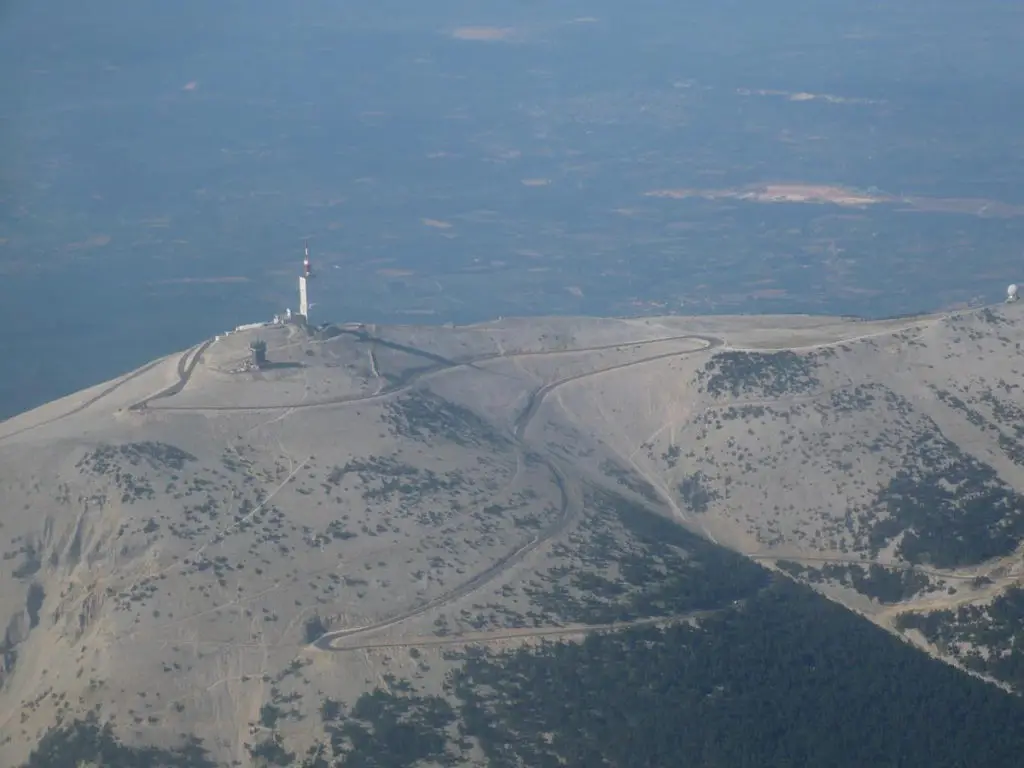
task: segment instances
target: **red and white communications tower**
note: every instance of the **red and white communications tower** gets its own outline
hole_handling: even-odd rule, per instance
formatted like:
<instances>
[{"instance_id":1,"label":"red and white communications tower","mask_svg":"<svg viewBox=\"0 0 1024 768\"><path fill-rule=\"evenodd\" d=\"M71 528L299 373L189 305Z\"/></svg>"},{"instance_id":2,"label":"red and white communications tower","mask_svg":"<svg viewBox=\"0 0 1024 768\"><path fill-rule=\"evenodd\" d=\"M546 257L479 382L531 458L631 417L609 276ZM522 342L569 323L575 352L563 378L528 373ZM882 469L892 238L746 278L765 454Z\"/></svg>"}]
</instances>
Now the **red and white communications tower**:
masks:
<instances>
[{"instance_id":1,"label":"red and white communications tower","mask_svg":"<svg viewBox=\"0 0 1024 768\"><path fill-rule=\"evenodd\" d=\"M307 285L308 280L313 276L312 266L309 253L308 240L305 244L305 253L303 263L303 271L299 278L299 312L307 323L309 318L309 307Z\"/></svg>"}]
</instances>

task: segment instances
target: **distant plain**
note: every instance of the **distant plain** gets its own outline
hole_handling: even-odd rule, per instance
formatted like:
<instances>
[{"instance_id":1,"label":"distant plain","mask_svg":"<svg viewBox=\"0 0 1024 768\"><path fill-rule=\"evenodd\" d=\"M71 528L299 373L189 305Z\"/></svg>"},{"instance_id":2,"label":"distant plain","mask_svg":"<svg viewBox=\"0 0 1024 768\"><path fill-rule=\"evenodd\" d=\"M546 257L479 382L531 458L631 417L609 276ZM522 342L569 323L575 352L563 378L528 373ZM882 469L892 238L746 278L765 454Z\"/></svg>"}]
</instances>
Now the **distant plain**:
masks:
<instances>
[{"instance_id":1,"label":"distant plain","mask_svg":"<svg viewBox=\"0 0 1024 768\"><path fill-rule=\"evenodd\" d=\"M261 319L296 303L294 284L303 236L309 236L318 275L315 314L326 321L473 322L500 315L807 312L877 316L954 306L996 296L1019 272L1022 151L1014 117L1021 90L1020 12L1007 4L938 2L919 9L860 3L726 3L698 12L651 2L492 3L484 10L449 0L423 8L399 1L339 6L321 1L255 12L237 3L185 3L173 15L154 1L101 0L88 6L8 4L0 14L0 152L0 348L6 372L0 384L0 417L98 382L239 323ZM891 200L883 204L763 203L721 194L768 184L822 184ZM678 189L717 192L678 199L649 193Z\"/></svg>"}]
</instances>

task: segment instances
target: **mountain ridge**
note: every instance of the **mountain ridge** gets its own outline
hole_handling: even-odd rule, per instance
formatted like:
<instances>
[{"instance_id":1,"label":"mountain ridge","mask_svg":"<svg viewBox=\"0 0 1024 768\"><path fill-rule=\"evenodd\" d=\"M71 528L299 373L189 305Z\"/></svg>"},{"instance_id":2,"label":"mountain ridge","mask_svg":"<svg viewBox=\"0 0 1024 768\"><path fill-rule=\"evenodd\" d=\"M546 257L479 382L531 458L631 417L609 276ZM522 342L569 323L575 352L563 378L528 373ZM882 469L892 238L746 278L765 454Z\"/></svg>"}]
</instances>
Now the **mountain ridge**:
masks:
<instances>
[{"instance_id":1,"label":"mountain ridge","mask_svg":"<svg viewBox=\"0 0 1024 768\"><path fill-rule=\"evenodd\" d=\"M461 666L444 647L518 644L611 631L697 624L756 603L773 579L795 579L940 659L1019 691L1014 665L997 665L956 614L939 629L911 618L968 606L974 627L1020 583L1024 501L1016 413L1024 414L1024 396L1013 382L1024 320L1017 305L881 320L796 316L512 319L473 326L273 326L219 337L0 424L4 476L6 583L0 613L7 626L0 689L0 724L22 730L0 747L5 760L19 761L54 723L96 710L129 741L169 748L192 728L222 760L249 761L264 735L298 750L316 741L308 722L316 689L350 703L373 691L393 663L403 670L397 678L436 694ZM266 339L271 367L255 372L245 365L250 339ZM260 726L266 706L294 713ZM318 674L286 692L308 665Z\"/></svg>"}]
</instances>

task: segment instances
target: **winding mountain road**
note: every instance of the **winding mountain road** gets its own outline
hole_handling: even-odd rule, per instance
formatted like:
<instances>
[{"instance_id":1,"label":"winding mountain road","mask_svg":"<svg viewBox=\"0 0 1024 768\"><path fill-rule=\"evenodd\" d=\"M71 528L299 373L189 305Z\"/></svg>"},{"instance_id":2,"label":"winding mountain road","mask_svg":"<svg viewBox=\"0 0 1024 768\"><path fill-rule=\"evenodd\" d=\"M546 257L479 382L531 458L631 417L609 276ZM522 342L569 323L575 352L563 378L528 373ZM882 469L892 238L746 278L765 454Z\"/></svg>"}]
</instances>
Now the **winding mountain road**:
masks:
<instances>
[{"instance_id":1,"label":"winding mountain road","mask_svg":"<svg viewBox=\"0 0 1024 768\"><path fill-rule=\"evenodd\" d=\"M831 556L827 555L813 556L760 553L762 554L741 553L754 561L789 561L801 564L815 564L858 565L867 567L874 565L895 570L916 572L936 578L963 581L973 581L984 575L980 573L966 574L936 569L909 563L864 559L853 556Z\"/></svg>"},{"instance_id":2,"label":"winding mountain road","mask_svg":"<svg viewBox=\"0 0 1024 768\"><path fill-rule=\"evenodd\" d=\"M690 334L686 336L674 337L672 341L694 340L704 342L706 346L693 350L677 350L626 362L591 371L584 372L553 381L543 385L531 393L525 407L515 421L514 431L517 439L522 439L526 428L547 396L556 389L572 382L663 359L701 353L724 345L724 341L716 337Z\"/></svg>"},{"instance_id":3,"label":"winding mountain road","mask_svg":"<svg viewBox=\"0 0 1024 768\"><path fill-rule=\"evenodd\" d=\"M391 640L368 640L353 644L332 645L327 649L336 652L398 648L419 648L474 644L483 644L507 641L569 636L604 631L617 631L645 626L668 626L711 617L727 609L710 609L671 616L655 617L603 624L576 624L558 627L536 628L518 628L466 633L449 636L421 636Z\"/></svg>"},{"instance_id":4,"label":"winding mountain road","mask_svg":"<svg viewBox=\"0 0 1024 768\"><path fill-rule=\"evenodd\" d=\"M73 416L87 409L107 397L126 384L149 372L162 363L167 358L162 358L145 365L126 375L116 380L97 394L71 409L53 417L4 434L0 434L0 442L7 439L17 436Z\"/></svg>"},{"instance_id":5,"label":"winding mountain road","mask_svg":"<svg viewBox=\"0 0 1024 768\"><path fill-rule=\"evenodd\" d=\"M529 425L547 396L557 388L575 381L663 359L706 352L723 344L722 339L696 334L687 334L578 348L491 354L460 361L445 358L429 351L379 338L363 332L345 331L358 336L359 341L392 347L429 360L433 365L412 372L405 381L375 394L337 397L299 403L244 406L196 406L152 405L155 401L169 399L180 393L188 384L203 355L215 340L209 339L183 352L177 362L177 381L128 407L133 411L153 410L198 412L207 411L251 411L293 409L352 403L365 403L392 397L409 390L429 377L464 367L476 367L489 360L579 354L685 341L701 341L706 345L696 349L673 350L573 375L544 384L531 392L523 409L514 419L509 436L521 453L537 456L552 473L561 495L560 509L556 519L527 542L497 560L487 568L449 591L368 625L332 631L315 640L311 645L322 650L336 650L333 644L342 639L352 639L381 631L459 600L492 581L545 543L564 532L582 511L583 497L579 480L571 476L560 460L545 449L534 449L525 442L525 435ZM45 422L49 423L69 416L93 405L127 382L142 375L164 361L160 359L128 375L72 410ZM44 425L40 423L7 435L0 436L0 440ZM577 630L551 630L555 632L581 631Z\"/></svg>"},{"instance_id":6,"label":"winding mountain road","mask_svg":"<svg viewBox=\"0 0 1024 768\"><path fill-rule=\"evenodd\" d=\"M311 644L322 650L334 650L332 643L338 639L365 635L386 629L454 602L474 592L522 560L539 546L562 532L582 509L582 496L578 488L570 485L564 473L552 461L548 466L554 474L562 497L558 517L551 525L541 531L529 541L495 561L492 565L458 586L431 599L415 605L371 624L327 632Z\"/></svg>"},{"instance_id":7,"label":"winding mountain road","mask_svg":"<svg viewBox=\"0 0 1024 768\"><path fill-rule=\"evenodd\" d=\"M249 405L167 405L151 406L153 410L196 412L235 412L268 411L368 403L387 399L407 391L437 375L449 373L460 368L477 368L483 363L495 360L591 353L677 341L698 340L709 342L709 346L696 351L700 352L723 344L722 340L707 336L688 334L612 344L554 350L544 350L488 354L461 360L450 359L419 348L394 342L364 333L345 330L344 334L356 336L358 341L387 347L431 361L433 365L412 371L403 381L371 394L342 395L291 403L273 403ZM687 354L690 350L667 353L610 367L593 373L609 371L652 360ZM148 397L145 402L167 398L181 391L187 378L157 395ZM592 375L588 372L546 385L551 389L572 380ZM193 365L187 373L191 376Z\"/></svg>"},{"instance_id":8,"label":"winding mountain road","mask_svg":"<svg viewBox=\"0 0 1024 768\"><path fill-rule=\"evenodd\" d=\"M330 631L311 643L320 650L336 650L334 643L341 639L358 637L381 631L445 606L468 595L492 581L545 543L564 532L584 508L579 479L571 478L559 459L544 448L534 449L526 442L525 435L528 427L546 396L559 387L586 378L662 359L705 352L723 343L719 338L691 335L672 340L697 340L705 342L705 347L663 353L570 376L545 384L532 392L525 407L514 421L510 436L519 451L537 456L547 467L554 477L562 497L559 513L555 521L525 544L494 562L490 567L449 591L371 624ZM616 347L631 346L622 343Z\"/></svg>"},{"instance_id":9,"label":"winding mountain road","mask_svg":"<svg viewBox=\"0 0 1024 768\"><path fill-rule=\"evenodd\" d=\"M129 410L137 411L148 408L152 401L171 397L181 392L189 381L204 352L214 343L214 339L210 339L186 351L179 359L177 367L178 379L175 383L154 394L148 396L144 399L130 406Z\"/></svg>"}]
</instances>

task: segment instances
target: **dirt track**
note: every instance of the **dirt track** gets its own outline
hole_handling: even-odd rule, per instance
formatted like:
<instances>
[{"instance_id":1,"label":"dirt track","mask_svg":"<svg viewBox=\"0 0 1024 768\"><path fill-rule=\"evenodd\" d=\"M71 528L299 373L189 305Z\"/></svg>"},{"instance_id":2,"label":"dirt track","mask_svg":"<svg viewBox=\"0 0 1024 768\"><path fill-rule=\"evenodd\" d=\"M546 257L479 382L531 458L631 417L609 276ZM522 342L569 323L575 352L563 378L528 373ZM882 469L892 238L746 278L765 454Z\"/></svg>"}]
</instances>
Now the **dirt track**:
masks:
<instances>
[{"instance_id":1,"label":"dirt track","mask_svg":"<svg viewBox=\"0 0 1024 768\"><path fill-rule=\"evenodd\" d=\"M178 376L178 381L166 388L129 407L130 410L138 410L147 408L152 401L171 397L182 391L189 381L204 352L212 345L215 339L210 339L186 351L179 359L177 368Z\"/></svg>"},{"instance_id":2,"label":"dirt track","mask_svg":"<svg viewBox=\"0 0 1024 768\"><path fill-rule=\"evenodd\" d=\"M100 392L74 408L61 414L45 420L2 435L0 435L0 441L22 434L72 416L85 410L111 394L124 385L148 372L163 362L167 358L162 358L145 365L118 379ZM189 354L190 350L183 354L183 358Z\"/></svg>"},{"instance_id":3,"label":"dirt track","mask_svg":"<svg viewBox=\"0 0 1024 768\"><path fill-rule=\"evenodd\" d=\"M581 624L540 629L534 628L521 628L469 633L443 637L434 636L403 638L392 640L371 640L353 644L331 644L325 649L337 652L414 647L421 648L473 644L484 644L516 640L571 636L603 631L616 631L644 626L666 626L709 617L719 613L721 609L696 611L676 616L648 618L613 623L589 625Z\"/></svg>"}]
</instances>

